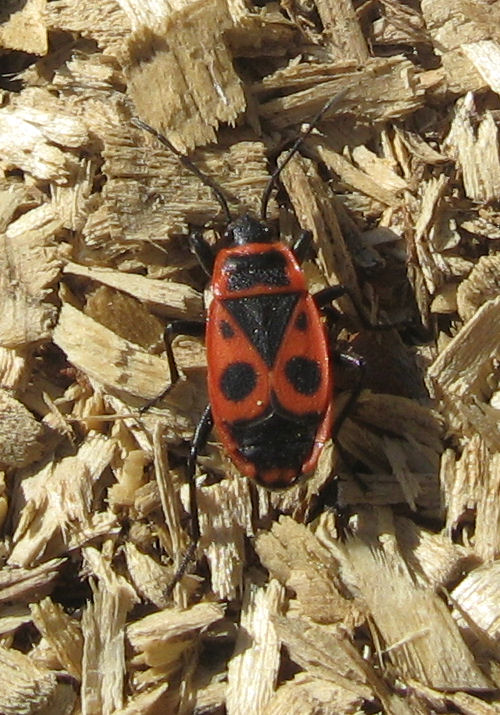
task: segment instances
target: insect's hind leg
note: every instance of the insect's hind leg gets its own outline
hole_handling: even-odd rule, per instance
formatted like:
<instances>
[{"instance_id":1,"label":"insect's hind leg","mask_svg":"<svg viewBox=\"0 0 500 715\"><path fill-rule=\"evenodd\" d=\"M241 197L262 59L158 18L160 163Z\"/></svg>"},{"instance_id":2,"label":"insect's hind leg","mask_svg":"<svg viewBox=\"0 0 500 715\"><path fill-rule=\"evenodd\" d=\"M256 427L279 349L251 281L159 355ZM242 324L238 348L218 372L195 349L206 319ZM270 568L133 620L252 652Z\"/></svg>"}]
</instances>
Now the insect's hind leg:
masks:
<instances>
[{"instance_id":1,"label":"insect's hind leg","mask_svg":"<svg viewBox=\"0 0 500 715\"><path fill-rule=\"evenodd\" d=\"M177 583L182 579L190 562L193 560L200 537L200 531L195 476L197 458L199 453L205 445L213 426L213 419L210 405L207 405L197 425L192 441L187 463L187 479L189 487L190 531L191 542L182 559L166 591L166 596L169 597Z\"/></svg>"}]
</instances>

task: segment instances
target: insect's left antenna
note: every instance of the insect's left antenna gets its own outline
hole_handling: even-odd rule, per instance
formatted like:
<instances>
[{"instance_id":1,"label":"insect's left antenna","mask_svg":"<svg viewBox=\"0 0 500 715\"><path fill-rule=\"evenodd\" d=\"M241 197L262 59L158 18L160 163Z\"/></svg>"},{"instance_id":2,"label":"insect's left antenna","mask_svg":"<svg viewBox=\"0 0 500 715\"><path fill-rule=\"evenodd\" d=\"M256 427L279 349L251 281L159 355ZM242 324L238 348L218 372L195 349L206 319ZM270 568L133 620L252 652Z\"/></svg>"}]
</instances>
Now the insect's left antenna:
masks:
<instances>
[{"instance_id":1,"label":"insect's left antenna","mask_svg":"<svg viewBox=\"0 0 500 715\"><path fill-rule=\"evenodd\" d=\"M326 112L341 102L348 92L348 89L344 89L329 99L322 107L310 122L306 131L300 136L296 140L283 161L280 166L275 169L270 178L262 197L261 206L261 219L265 222L267 214L267 209L271 193L275 185L280 174L284 168L296 153L307 137L313 130Z\"/></svg>"},{"instance_id":2,"label":"insect's left antenna","mask_svg":"<svg viewBox=\"0 0 500 715\"><path fill-rule=\"evenodd\" d=\"M133 117L131 121L135 126L146 131L154 136L178 158L182 165L194 174L207 186L211 189L222 208L226 216L227 222L230 223L232 218L227 201L219 186L207 175L202 172L187 156L183 154L162 134L145 122L137 117Z\"/></svg>"}]
</instances>

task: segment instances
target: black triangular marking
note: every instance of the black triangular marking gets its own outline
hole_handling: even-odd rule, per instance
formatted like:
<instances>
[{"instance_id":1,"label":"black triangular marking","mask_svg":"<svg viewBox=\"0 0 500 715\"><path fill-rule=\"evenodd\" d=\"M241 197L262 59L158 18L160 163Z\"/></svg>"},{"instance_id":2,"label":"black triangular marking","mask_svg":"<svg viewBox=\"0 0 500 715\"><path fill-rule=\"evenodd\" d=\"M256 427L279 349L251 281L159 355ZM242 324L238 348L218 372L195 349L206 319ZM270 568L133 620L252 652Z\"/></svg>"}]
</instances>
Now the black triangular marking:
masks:
<instances>
[{"instance_id":1,"label":"black triangular marking","mask_svg":"<svg viewBox=\"0 0 500 715\"><path fill-rule=\"evenodd\" d=\"M224 304L269 367L273 365L286 328L299 297L299 293L289 293L265 294L261 295L223 300Z\"/></svg>"}]
</instances>

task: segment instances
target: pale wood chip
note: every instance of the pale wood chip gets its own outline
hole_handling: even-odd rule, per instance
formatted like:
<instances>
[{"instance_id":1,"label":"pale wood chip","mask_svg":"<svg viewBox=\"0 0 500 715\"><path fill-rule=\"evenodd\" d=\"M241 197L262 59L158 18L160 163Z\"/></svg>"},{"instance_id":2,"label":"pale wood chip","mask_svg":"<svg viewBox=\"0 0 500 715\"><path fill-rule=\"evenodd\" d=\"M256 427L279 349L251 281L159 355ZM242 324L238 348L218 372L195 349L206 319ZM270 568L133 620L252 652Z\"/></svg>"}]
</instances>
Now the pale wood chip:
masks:
<instances>
[{"instance_id":1,"label":"pale wood chip","mask_svg":"<svg viewBox=\"0 0 500 715\"><path fill-rule=\"evenodd\" d=\"M343 60L352 58L356 60L360 66L364 65L369 59L368 47L353 5L349 0L316 0L316 8L322 23L327 40L327 44L332 56Z\"/></svg>"},{"instance_id":2,"label":"pale wood chip","mask_svg":"<svg viewBox=\"0 0 500 715\"><path fill-rule=\"evenodd\" d=\"M71 685L58 682L55 672L38 665L28 656L16 650L2 647L0 649L0 711L6 715L49 715L49 713L57 713L61 715L70 715L76 700L76 694L74 689Z\"/></svg>"},{"instance_id":3,"label":"pale wood chip","mask_svg":"<svg viewBox=\"0 0 500 715\"><path fill-rule=\"evenodd\" d=\"M42 109L32 106L19 104L17 107L5 108L0 113L0 132L3 138L0 150L0 159L6 168L20 167L28 173L39 179L52 181L57 184L66 185L70 180L71 175L78 170L78 160L70 153L62 149L66 147L80 147L88 142L87 130L81 119L67 113L61 115L59 107L55 104L47 109Z\"/></svg>"},{"instance_id":4,"label":"pale wood chip","mask_svg":"<svg viewBox=\"0 0 500 715\"><path fill-rule=\"evenodd\" d=\"M496 40L482 40L478 42L467 43L462 46L462 51L471 62L479 73L494 92L500 93L500 33Z\"/></svg>"},{"instance_id":5,"label":"pale wood chip","mask_svg":"<svg viewBox=\"0 0 500 715\"><path fill-rule=\"evenodd\" d=\"M10 48L14 50L41 55L46 55L48 48L47 29L45 19L45 0L28 0L24 5L15 7L5 21L4 17L0 29L0 47L4 48Z\"/></svg>"},{"instance_id":6,"label":"pale wood chip","mask_svg":"<svg viewBox=\"0 0 500 715\"><path fill-rule=\"evenodd\" d=\"M127 567L134 586L141 597L150 601L159 608L164 609L167 605L167 600L165 595L173 576L173 571L163 566L150 556L142 552L132 543L127 543L125 546L125 555L127 563Z\"/></svg>"},{"instance_id":7,"label":"pale wood chip","mask_svg":"<svg viewBox=\"0 0 500 715\"><path fill-rule=\"evenodd\" d=\"M162 711L167 712L167 705L165 696L169 687L168 683L163 683L158 686L142 693L138 693L129 699L124 707L114 711L114 715L154 715Z\"/></svg>"},{"instance_id":8,"label":"pale wood chip","mask_svg":"<svg viewBox=\"0 0 500 715\"><path fill-rule=\"evenodd\" d=\"M263 711L263 715L304 715L304 713L314 713L314 715L335 715L339 713L362 712L362 707L366 700L363 694L354 694L351 689L344 688L342 684L323 679L307 673L299 673L291 680L281 685Z\"/></svg>"},{"instance_id":9,"label":"pale wood chip","mask_svg":"<svg viewBox=\"0 0 500 715\"><path fill-rule=\"evenodd\" d=\"M419 85L418 78L410 62L399 55L387 59L370 58L361 69L354 64L350 73L333 65L314 65L311 72L311 65L290 65L286 71L280 70L279 79L280 89L290 91L297 82L296 78L302 81L302 70L310 88L263 102L260 106L259 111L262 118L271 123L274 128L281 129L311 118L331 97L347 88L348 93L335 108L333 115L354 111L359 121L382 122L406 115L417 108L423 101L423 92ZM318 84L322 74L327 76ZM328 80L328 74L336 77ZM273 80L272 76L266 88ZM323 121L329 119L327 114Z\"/></svg>"},{"instance_id":10,"label":"pale wood chip","mask_svg":"<svg viewBox=\"0 0 500 715\"><path fill-rule=\"evenodd\" d=\"M7 566L3 567L0 573L0 602L27 602L41 596L43 594L51 591L58 576L60 568L66 559L59 558L50 560L32 568L19 568Z\"/></svg>"},{"instance_id":11,"label":"pale wood chip","mask_svg":"<svg viewBox=\"0 0 500 715\"><path fill-rule=\"evenodd\" d=\"M350 605L339 591L336 583L337 563L311 532L303 525L299 524L289 517L282 516L279 521L273 525L271 531L264 531L259 534L255 542L255 547L261 561L274 577L295 592L301 612L319 623L335 623L344 619L351 611Z\"/></svg>"},{"instance_id":12,"label":"pale wood chip","mask_svg":"<svg viewBox=\"0 0 500 715\"><path fill-rule=\"evenodd\" d=\"M245 581L239 631L235 646L235 652L228 665L228 679L226 705L229 712L237 713L262 712L271 699L276 686L280 661L280 643L272 620L281 610L284 599L284 588L275 580L270 580L266 587L250 576Z\"/></svg>"},{"instance_id":13,"label":"pale wood chip","mask_svg":"<svg viewBox=\"0 0 500 715\"><path fill-rule=\"evenodd\" d=\"M74 5L66 0L56 0L47 4L46 11L47 22L50 29L54 31L73 32L82 36L95 39L96 43L109 55L119 55L123 50L123 44L131 29L126 13L115 0L102 0L98 3L80 4L76 12Z\"/></svg>"},{"instance_id":14,"label":"pale wood chip","mask_svg":"<svg viewBox=\"0 0 500 715\"><path fill-rule=\"evenodd\" d=\"M241 81L233 69L231 58L222 33L233 24L226 4L220 0L197 0L159 16L146 18L142 12L133 9L135 29L128 39L127 56L122 58L127 70L130 94L139 115L161 131L167 133L174 144L183 152L199 144L203 144L216 140L215 130L221 122L233 123L246 104ZM131 3L126 6L128 11L133 8ZM163 40L168 36L169 42Z\"/></svg>"},{"instance_id":15,"label":"pale wood chip","mask_svg":"<svg viewBox=\"0 0 500 715\"><path fill-rule=\"evenodd\" d=\"M470 572L450 594L455 606L453 614L463 633L472 638L485 639L482 647L489 646L492 654L500 657L499 639L500 631L500 605L498 597L500 585L500 563L498 560L483 565Z\"/></svg>"},{"instance_id":16,"label":"pale wood chip","mask_svg":"<svg viewBox=\"0 0 500 715\"><path fill-rule=\"evenodd\" d=\"M93 603L88 604L82 616L82 632L84 640L83 648L81 698L83 712L93 715L114 711L122 707L125 676L125 623L127 614L135 600L130 588L123 579L119 580L108 572L105 578L100 578L96 586L92 579ZM95 558L91 557L94 565L99 561ZM91 551L87 550L87 559Z\"/></svg>"},{"instance_id":17,"label":"pale wood chip","mask_svg":"<svg viewBox=\"0 0 500 715\"><path fill-rule=\"evenodd\" d=\"M203 602L184 610L176 608L169 608L146 616L130 624L127 629L127 637L136 654L134 659L136 663L151 666L158 668L176 670L178 666L177 659L192 647L199 633L220 619L224 617L224 609L222 605Z\"/></svg>"},{"instance_id":18,"label":"pale wood chip","mask_svg":"<svg viewBox=\"0 0 500 715\"><path fill-rule=\"evenodd\" d=\"M394 45L395 44L404 44L427 43L429 39L423 18L420 12L414 8L400 3L398 0L382 0L381 5L382 15L372 23L373 40L378 44Z\"/></svg>"},{"instance_id":19,"label":"pale wood chip","mask_svg":"<svg viewBox=\"0 0 500 715\"><path fill-rule=\"evenodd\" d=\"M108 391L133 397L141 397L146 400L150 400L161 394L169 382L168 360L149 354L130 341L126 340L70 305L65 303L59 314L59 320L53 335L54 342L65 352L70 362L77 367L91 379L95 380ZM101 359L106 354L106 360Z\"/></svg>"},{"instance_id":20,"label":"pale wood chip","mask_svg":"<svg viewBox=\"0 0 500 715\"><path fill-rule=\"evenodd\" d=\"M461 282L457 289L457 306L459 314L463 321L467 321L471 319L478 309L485 303L500 294L500 255L495 253L490 255L481 257L468 276L465 280Z\"/></svg>"},{"instance_id":21,"label":"pale wood chip","mask_svg":"<svg viewBox=\"0 0 500 715\"><path fill-rule=\"evenodd\" d=\"M9 558L11 564L27 565L39 561L50 543L55 553L64 552L65 548L74 548L99 535L109 534L117 528L115 517L109 512L92 512L92 487L109 465L115 449L115 443L104 435L91 435L80 447L76 455L64 457L60 461L47 464L26 474L19 487L25 504L20 511L18 522L14 537L14 546Z\"/></svg>"},{"instance_id":22,"label":"pale wood chip","mask_svg":"<svg viewBox=\"0 0 500 715\"><path fill-rule=\"evenodd\" d=\"M430 590L416 584L396 545L394 527L385 510L366 512L362 525L364 535L349 540L345 546L346 562L340 565L348 569L350 578L366 603L375 627L380 632L385 644L385 653L402 677L414 679L439 690L474 689L489 689L491 684L478 667L471 652L467 648L450 614L442 600Z\"/></svg>"},{"instance_id":23,"label":"pale wood chip","mask_svg":"<svg viewBox=\"0 0 500 715\"><path fill-rule=\"evenodd\" d=\"M56 317L56 308L51 300L52 294L51 287L60 272L61 262L56 248L53 243L53 235L62 225L61 219L54 211L53 207L48 203L31 210L10 224L5 234L0 234L0 291L2 306L2 312L0 320L0 339L4 347L23 347L30 343L47 338Z\"/></svg>"},{"instance_id":24,"label":"pale wood chip","mask_svg":"<svg viewBox=\"0 0 500 715\"><path fill-rule=\"evenodd\" d=\"M321 180L312 162L300 157L294 157L282 172L281 178L296 212L303 230L312 231L318 250L318 257L329 284L348 285L355 294L360 294L352 259L341 232L332 194L327 185ZM349 298L343 298L338 303L345 309L351 309Z\"/></svg>"},{"instance_id":25,"label":"pale wood chip","mask_svg":"<svg viewBox=\"0 0 500 715\"><path fill-rule=\"evenodd\" d=\"M453 543L448 535L444 533L434 533L417 525L409 519L398 516L395 520L396 533L399 547L405 560L415 573L416 578L427 584L431 583L436 590L456 581L468 566L476 561L470 549Z\"/></svg>"},{"instance_id":26,"label":"pale wood chip","mask_svg":"<svg viewBox=\"0 0 500 715\"><path fill-rule=\"evenodd\" d=\"M448 344L429 368L429 376L433 380L438 396L445 401L455 422L470 435L476 431L482 435L493 451L500 449L500 434L498 428L498 411L489 405L486 397L491 391L489 384L489 376L494 372L493 363L500 358L498 338L500 331L500 296L482 305L474 315Z\"/></svg>"},{"instance_id":27,"label":"pale wood chip","mask_svg":"<svg viewBox=\"0 0 500 715\"><path fill-rule=\"evenodd\" d=\"M169 280L163 281L150 279L143 276L108 269L96 266L90 267L67 262L64 268L64 272L85 277L124 292L140 300L159 305L173 318L198 318L202 312L202 302L201 295L191 287L183 283L179 283Z\"/></svg>"},{"instance_id":28,"label":"pale wood chip","mask_svg":"<svg viewBox=\"0 0 500 715\"><path fill-rule=\"evenodd\" d=\"M252 501L248 481L239 476L212 486L198 489L199 520L201 532L200 551L205 554L210 566L212 589L221 599L232 600L241 591L243 579L243 570L245 562L245 550L244 535L253 535L252 516Z\"/></svg>"},{"instance_id":29,"label":"pale wood chip","mask_svg":"<svg viewBox=\"0 0 500 715\"><path fill-rule=\"evenodd\" d=\"M465 194L474 201L481 202L495 201L500 193L500 163L499 132L491 112L487 110L482 117L478 118L471 96L467 95L465 99L457 101L456 112L449 133L445 141L445 146L457 162L462 172Z\"/></svg>"},{"instance_id":30,"label":"pale wood chip","mask_svg":"<svg viewBox=\"0 0 500 715\"><path fill-rule=\"evenodd\" d=\"M64 612L61 606L47 597L38 603L31 604L31 611L34 624L53 649L62 668L77 680L81 680L81 667L83 648L83 639L80 624Z\"/></svg>"},{"instance_id":31,"label":"pale wood chip","mask_svg":"<svg viewBox=\"0 0 500 715\"><path fill-rule=\"evenodd\" d=\"M43 427L23 405L12 397L4 390L0 390L0 464L12 467L23 467L39 458L42 454L43 446L42 440L45 434ZM11 439L12 434L16 434L16 440Z\"/></svg>"}]
</instances>

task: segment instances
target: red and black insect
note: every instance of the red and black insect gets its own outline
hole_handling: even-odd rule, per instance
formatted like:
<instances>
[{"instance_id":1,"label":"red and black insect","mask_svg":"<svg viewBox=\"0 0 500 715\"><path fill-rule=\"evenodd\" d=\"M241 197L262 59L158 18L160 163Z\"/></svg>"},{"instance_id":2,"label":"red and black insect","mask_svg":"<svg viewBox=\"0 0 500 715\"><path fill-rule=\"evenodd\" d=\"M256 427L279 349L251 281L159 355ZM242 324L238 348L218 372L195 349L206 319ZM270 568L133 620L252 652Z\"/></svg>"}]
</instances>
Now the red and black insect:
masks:
<instances>
[{"instance_id":1,"label":"red and black insect","mask_svg":"<svg viewBox=\"0 0 500 715\"><path fill-rule=\"evenodd\" d=\"M347 292L343 286L329 287L312 296L309 292L300 264L307 254L311 240L310 232L304 231L291 249L281 241L266 220L267 206L271 192L280 172L324 113L344 94L329 101L310 124L306 134L297 140L280 167L272 176L263 197L260 219L245 215L232 219L226 199L218 186L186 157L178 152L168 139L140 120L134 120L134 124L150 132L179 157L180 161L214 191L227 217L225 242L230 244L214 257L211 248L198 233L190 237L191 246L205 272L210 275L212 296L205 325L188 321L176 321L167 326L166 343L173 384L179 378L169 340L176 334L206 335L209 403L202 416L192 441L188 463L188 477L191 485L192 546L175 578L177 583L192 555L199 536L194 480L196 460L213 427L226 451L240 472L269 489L282 489L313 473L324 444L337 433L343 418L359 393L361 383L359 379L342 414L333 419L333 383L332 360L338 358L362 369L363 363L360 358L330 350L322 309L333 312L331 302Z\"/></svg>"}]
</instances>

